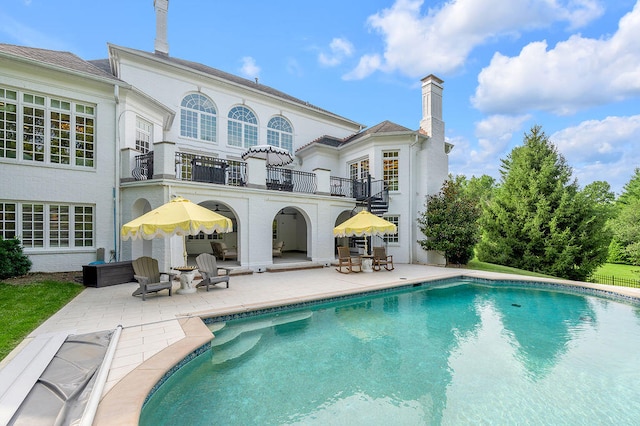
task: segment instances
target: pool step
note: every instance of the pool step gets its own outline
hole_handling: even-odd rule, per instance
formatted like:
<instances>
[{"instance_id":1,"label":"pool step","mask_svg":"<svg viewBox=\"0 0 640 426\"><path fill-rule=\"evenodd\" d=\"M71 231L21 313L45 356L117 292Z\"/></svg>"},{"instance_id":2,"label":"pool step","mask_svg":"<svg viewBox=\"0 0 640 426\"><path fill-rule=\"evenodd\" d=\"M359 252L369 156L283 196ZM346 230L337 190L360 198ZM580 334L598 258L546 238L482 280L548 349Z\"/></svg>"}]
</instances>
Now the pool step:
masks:
<instances>
[{"instance_id":1,"label":"pool step","mask_svg":"<svg viewBox=\"0 0 640 426\"><path fill-rule=\"evenodd\" d=\"M217 365L236 359L247 353L256 346L262 337L262 334L257 333L239 337L234 340L233 344L223 348L213 350L212 361L211 359L212 364Z\"/></svg>"},{"instance_id":2,"label":"pool step","mask_svg":"<svg viewBox=\"0 0 640 426\"><path fill-rule=\"evenodd\" d=\"M238 325L225 327L224 332L218 335L212 340L211 345L212 348L219 347L232 341L242 334L253 331L265 329L271 327L308 319L313 315L312 311L299 311L301 312L296 312L278 315L274 318L271 318L249 323L238 324ZM211 326L215 325L216 323L209 325L209 329L211 330Z\"/></svg>"}]
</instances>

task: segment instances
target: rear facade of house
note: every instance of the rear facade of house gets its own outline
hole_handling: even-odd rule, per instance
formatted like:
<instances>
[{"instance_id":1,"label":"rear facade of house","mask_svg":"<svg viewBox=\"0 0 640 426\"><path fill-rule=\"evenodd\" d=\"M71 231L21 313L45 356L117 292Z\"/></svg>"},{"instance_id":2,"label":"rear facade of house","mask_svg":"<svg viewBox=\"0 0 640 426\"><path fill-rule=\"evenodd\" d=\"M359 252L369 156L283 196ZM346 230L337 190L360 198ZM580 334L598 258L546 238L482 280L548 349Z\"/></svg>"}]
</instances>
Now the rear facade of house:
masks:
<instances>
[{"instance_id":1,"label":"rear facade of house","mask_svg":"<svg viewBox=\"0 0 640 426\"><path fill-rule=\"evenodd\" d=\"M108 44L108 60L85 61L70 53L0 44L0 195L0 237L20 239L33 264L32 271L75 271L96 260L129 260L144 255L156 257L163 269L182 264L184 249L191 255L212 251L213 242L222 242L237 252L236 264L258 272L273 264L273 244L283 243L282 256L292 252L310 261L329 265L336 257L336 246L347 245L355 252L364 250L359 239L335 239L332 228L364 208L396 224L398 234L372 238L371 245L384 246L397 263L442 263L439 254L422 250L417 241L423 237L415 223L427 196L438 192L447 177L449 144L445 142L442 109L443 81L432 75L422 79L422 116L417 131L387 121L368 127L261 84L204 65L169 56L165 30L166 2L154 2L159 19L154 53ZM148 240L122 241L118 231L124 223L170 200L179 195L230 218L234 225L231 233ZM277 167L256 158L242 158L247 149L256 145L272 145L291 152L293 163Z\"/></svg>"}]
</instances>

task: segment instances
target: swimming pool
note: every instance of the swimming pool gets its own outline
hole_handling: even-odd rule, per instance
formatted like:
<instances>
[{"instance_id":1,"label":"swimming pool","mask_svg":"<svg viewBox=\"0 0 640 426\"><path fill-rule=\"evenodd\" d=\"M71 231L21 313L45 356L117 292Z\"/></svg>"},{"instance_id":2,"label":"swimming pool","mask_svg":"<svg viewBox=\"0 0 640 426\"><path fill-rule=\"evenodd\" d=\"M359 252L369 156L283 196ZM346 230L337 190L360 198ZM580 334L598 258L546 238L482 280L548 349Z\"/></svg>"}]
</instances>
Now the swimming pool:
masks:
<instances>
[{"instance_id":1,"label":"swimming pool","mask_svg":"<svg viewBox=\"0 0 640 426\"><path fill-rule=\"evenodd\" d=\"M640 392L640 307L634 304L515 282L495 282L461 280L386 291L382 293L303 306L293 309L210 324L215 336L210 350L190 361L164 382L145 404L140 419L140 425L179 424L470 424L635 424L640 415L637 399Z\"/></svg>"}]
</instances>

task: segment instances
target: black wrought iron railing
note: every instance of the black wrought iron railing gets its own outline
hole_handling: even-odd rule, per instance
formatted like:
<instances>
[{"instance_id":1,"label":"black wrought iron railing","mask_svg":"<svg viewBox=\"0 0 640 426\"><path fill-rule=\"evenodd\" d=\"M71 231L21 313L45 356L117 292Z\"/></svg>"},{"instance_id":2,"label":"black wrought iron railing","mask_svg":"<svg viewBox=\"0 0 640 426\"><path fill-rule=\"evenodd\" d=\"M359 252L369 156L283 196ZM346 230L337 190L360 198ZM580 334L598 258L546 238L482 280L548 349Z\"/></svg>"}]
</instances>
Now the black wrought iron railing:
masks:
<instances>
[{"instance_id":1,"label":"black wrought iron railing","mask_svg":"<svg viewBox=\"0 0 640 426\"><path fill-rule=\"evenodd\" d=\"M176 178L182 180L211 183L235 186L246 186L247 179L246 174L246 163L241 161L229 160L195 154L180 152L176 152Z\"/></svg>"},{"instance_id":2,"label":"black wrought iron railing","mask_svg":"<svg viewBox=\"0 0 640 426\"><path fill-rule=\"evenodd\" d=\"M147 180L153 178L154 169L153 162L154 158L153 151L146 152L148 153L139 155L135 157L135 166L132 171L132 175L135 180Z\"/></svg>"},{"instance_id":3,"label":"black wrought iron railing","mask_svg":"<svg viewBox=\"0 0 640 426\"><path fill-rule=\"evenodd\" d=\"M345 197L353 198L353 193L354 185L352 179L332 176L330 178L330 192L332 196Z\"/></svg>"},{"instance_id":4,"label":"black wrought iron railing","mask_svg":"<svg viewBox=\"0 0 640 426\"><path fill-rule=\"evenodd\" d=\"M611 285L618 286L622 286L636 288L640 288L640 279L624 278L602 274L592 274L588 280L590 282Z\"/></svg>"},{"instance_id":5,"label":"black wrought iron railing","mask_svg":"<svg viewBox=\"0 0 640 426\"><path fill-rule=\"evenodd\" d=\"M270 166L267 166L267 174L266 183L267 189L271 190L306 193L315 193L317 189L317 182L315 173L306 172Z\"/></svg>"}]
</instances>

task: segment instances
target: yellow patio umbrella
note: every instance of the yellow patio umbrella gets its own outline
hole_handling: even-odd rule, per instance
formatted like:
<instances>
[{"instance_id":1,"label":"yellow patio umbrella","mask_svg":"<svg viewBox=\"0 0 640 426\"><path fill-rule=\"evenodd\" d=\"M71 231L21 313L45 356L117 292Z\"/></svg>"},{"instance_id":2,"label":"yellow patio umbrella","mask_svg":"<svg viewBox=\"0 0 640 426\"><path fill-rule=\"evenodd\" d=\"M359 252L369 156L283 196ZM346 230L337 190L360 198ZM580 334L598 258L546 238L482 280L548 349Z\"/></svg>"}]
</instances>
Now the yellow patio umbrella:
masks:
<instances>
[{"instance_id":1,"label":"yellow patio umbrella","mask_svg":"<svg viewBox=\"0 0 640 426\"><path fill-rule=\"evenodd\" d=\"M181 197L176 197L169 202L123 225L121 231L122 240L142 238L148 240L161 237L196 235L201 232L209 234L216 232L224 233L231 232L233 227L231 219L217 213ZM186 244L184 256L186 266Z\"/></svg>"},{"instance_id":2,"label":"yellow patio umbrella","mask_svg":"<svg viewBox=\"0 0 640 426\"><path fill-rule=\"evenodd\" d=\"M394 224L386 220L367 211L364 210L334 228L333 232L335 237L344 237L355 236L359 237L366 236L381 236L389 234L393 234L397 232L397 226ZM368 248L365 244L365 250L368 255Z\"/></svg>"}]
</instances>

